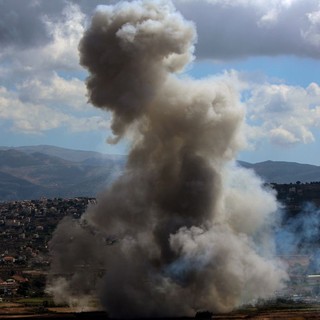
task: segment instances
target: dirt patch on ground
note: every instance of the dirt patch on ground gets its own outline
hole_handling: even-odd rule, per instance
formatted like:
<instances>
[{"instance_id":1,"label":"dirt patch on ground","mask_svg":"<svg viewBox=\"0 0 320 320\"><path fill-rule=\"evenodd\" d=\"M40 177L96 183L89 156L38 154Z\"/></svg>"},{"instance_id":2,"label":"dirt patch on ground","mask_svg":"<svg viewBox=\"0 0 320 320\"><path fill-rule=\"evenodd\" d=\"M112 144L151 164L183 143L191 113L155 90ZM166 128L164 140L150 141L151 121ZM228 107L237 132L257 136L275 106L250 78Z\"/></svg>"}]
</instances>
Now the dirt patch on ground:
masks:
<instances>
[{"instance_id":1,"label":"dirt patch on ground","mask_svg":"<svg viewBox=\"0 0 320 320\"><path fill-rule=\"evenodd\" d=\"M31 308L22 306L21 304L15 303L1 303L0 306L0 316L2 315L6 315L23 314L27 314L31 312Z\"/></svg>"},{"instance_id":2,"label":"dirt patch on ground","mask_svg":"<svg viewBox=\"0 0 320 320\"><path fill-rule=\"evenodd\" d=\"M107 314L96 310L86 310L82 311L76 308L62 307L38 308L30 307L26 307L17 303L2 303L0 306L0 319L21 319L19 320L28 319L52 319L50 320L59 319L59 320L66 319L79 319L88 320L92 319L96 320L101 319L108 319ZM236 320L244 319L263 320L307 320L320 319L320 307L318 308L294 309L279 310L275 309L269 310L262 310L225 314L214 314L211 319L214 320L225 320L229 319ZM193 320L193 318L159 318L156 320ZM196 320L210 320L210 318L196 318Z\"/></svg>"},{"instance_id":3,"label":"dirt patch on ground","mask_svg":"<svg viewBox=\"0 0 320 320\"><path fill-rule=\"evenodd\" d=\"M320 309L318 310L286 310L284 311L280 310L264 311L260 311L249 313L217 315L213 315L212 320L224 320L229 319L238 320L243 319L266 320L303 320L320 319Z\"/></svg>"}]
</instances>

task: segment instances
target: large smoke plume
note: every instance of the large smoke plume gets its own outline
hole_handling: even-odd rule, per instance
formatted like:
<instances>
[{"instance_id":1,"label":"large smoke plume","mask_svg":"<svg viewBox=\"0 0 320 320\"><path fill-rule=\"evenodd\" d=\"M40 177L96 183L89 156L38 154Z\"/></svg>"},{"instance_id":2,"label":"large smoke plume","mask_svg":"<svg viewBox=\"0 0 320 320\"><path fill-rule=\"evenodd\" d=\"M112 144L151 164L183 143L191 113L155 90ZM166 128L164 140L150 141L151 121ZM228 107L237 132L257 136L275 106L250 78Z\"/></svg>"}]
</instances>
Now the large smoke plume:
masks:
<instances>
[{"instance_id":1,"label":"large smoke plume","mask_svg":"<svg viewBox=\"0 0 320 320\"><path fill-rule=\"evenodd\" d=\"M166 1L137 1L98 7L79 45L81 63L89 72L87 83L89 100L93 105L112 112L113 143L126 136L132 143L125 172L107 191L99 196L96 205L90 207L79 222L67 218L58 226L50 245L53 258L50 289L56 299L72 301L98 293L104 306L111 316L125 317L194 315L196 310L227 311L254 298L267 298L283 287L286 275L281 265L273 256L273 244L269 241L273 217L277 204L273 194L262 187L262 182L249 171L238 168L233 161L244 140L242 133L244 113L236 93L227 82L212 79L193 80L175 74L191 61L196 36L193 24L187 21Z\"/></svg>"}]
</instances>

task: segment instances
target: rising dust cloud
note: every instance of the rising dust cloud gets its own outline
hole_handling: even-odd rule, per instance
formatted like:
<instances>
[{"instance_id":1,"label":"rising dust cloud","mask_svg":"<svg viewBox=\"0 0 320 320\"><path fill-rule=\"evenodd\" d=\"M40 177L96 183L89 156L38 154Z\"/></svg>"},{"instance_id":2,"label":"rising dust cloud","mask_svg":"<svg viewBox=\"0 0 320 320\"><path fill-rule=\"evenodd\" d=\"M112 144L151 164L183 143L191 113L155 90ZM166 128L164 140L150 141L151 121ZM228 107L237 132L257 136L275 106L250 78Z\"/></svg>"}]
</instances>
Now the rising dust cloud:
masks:
<instances>
[{"instance_id":1,"label":"rising dust cloud","mask_svg":"<svg viewBox=\"0 0 320 320\"><path fill-rule=\"evenodd\" d=\"M97 205L90 206L80 221L64 219L58 227L50 244L52 264L49 288L57 300L80 304L96 292L108 312L112 317L163 316L193 316L198 309L225 312L253 299L270 297L284 286L287 275L279 261L274 256L270 234L273 218L277 205L274 195L262 187L262 182L251 172L237 167L234 163L235 156L244 144L243 129L244 112L237 94L227 82L215 79L195 80L177 75L193 58L193 46L196 40L195 27L177 12L171 3L162 1L136 1L98 7L79 45L81 65L89 71L87 85L89 101L95 106L112 112L113 144L124 136L132 142L125 173L106 191L98 197Z\"/></svg>"}]
</instances>

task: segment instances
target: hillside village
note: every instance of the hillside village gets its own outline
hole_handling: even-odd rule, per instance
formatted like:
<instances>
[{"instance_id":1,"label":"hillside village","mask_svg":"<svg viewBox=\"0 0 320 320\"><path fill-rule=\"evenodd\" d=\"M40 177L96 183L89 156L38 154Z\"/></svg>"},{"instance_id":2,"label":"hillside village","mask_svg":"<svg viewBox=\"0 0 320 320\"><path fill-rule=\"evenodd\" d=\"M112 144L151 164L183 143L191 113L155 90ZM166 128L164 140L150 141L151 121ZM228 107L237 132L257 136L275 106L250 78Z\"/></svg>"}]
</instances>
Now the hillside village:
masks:
<instances>
[{"instance_id":1,"label":"hillside village","mask_svg":"<svg viewBox=\"0 0 320 320\"><path fill-rule=\"evenodd\" d=\"M287 210L290 214L294 214L299 212L302 210L306 203L313 203L315 206L320 207L320 182L301 183L300 181L295 182L297 183L283 184L272 183L271 186L277 193L277 197L279 201L285 204Z\"/></svg>"},{"instance_id":2,"label":"hillside village","mask_svg":"<svg viewBox=\"0 0 320 320\"><path fill-rule=\"evenodd\" d=\"M48 243L52 236L54 230L61 219L66 216L70 216L75 219L79 219L89 204L96 201L92 198L80 198L66 199L56 198L54 199L48 199L17 201L0 203L0 241L1 245L0 260L0 296L5 297L10 297L18 295L27 296L25 295L35 296L44 295L45 280L45 276L49 266Z\"/></svg>"},{"instance_id":3,"label":"hillside village","mask_svg":"<svg viewBox=\"0 0 320 320\"><path fill-rule=\"evenodd\" d=\"M59 221L66 216L70 216L74 219L79 219L89 204L95 204L95 198L79 197L68 199L57 198L49 199L14 201L0 203L0 299L10 299L17 297L36 297L45 295L45 282L50 263L50 258L48 250L48 244ZM284 251L283 259L288 266L292 284L284 294L292 296L300 295L315 296L320 295L320 261L315 262L312 254L298 252L294 254ZM302 212L305 204L311 202L316 208L320 208L320 182L306 183L298 182L294 184L273 184L267 185L277 192L278 199L286 208L286 220L282 222L284 226L289 219ZM317 238L320 245L320 230L318 230Z\"/></svg>"}]
</instances>

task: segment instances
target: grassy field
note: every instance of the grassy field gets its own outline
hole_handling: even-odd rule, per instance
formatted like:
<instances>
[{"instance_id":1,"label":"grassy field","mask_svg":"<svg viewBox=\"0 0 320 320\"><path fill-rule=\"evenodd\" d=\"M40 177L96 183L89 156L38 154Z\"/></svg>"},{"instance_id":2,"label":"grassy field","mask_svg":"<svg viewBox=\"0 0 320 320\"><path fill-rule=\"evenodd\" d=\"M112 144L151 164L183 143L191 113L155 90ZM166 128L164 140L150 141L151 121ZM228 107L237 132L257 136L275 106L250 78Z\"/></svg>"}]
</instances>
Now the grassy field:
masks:
<instances>
[{"instance_id":1,"label":"grassy field","mask_svg":"<svg viewBox=\"0 0 320 320\"><path fill-rule=\"evenodd\" d=\"M235 320L240 319L273 320L301 320L320 319L320 304L297 302L285 300L275 300L262 304L258 304L254 306L246 306L227 314L223 314L204 312L195 318L197 320L206 320L210 319L215 320L231 319ZM91 313L94 318L96 311L99 311L99 308L93 308L89 310L80 310L77 308L71 308L63 306L56 306L50 297L44 297L40 298L24 298L9 302L0 302L0 320L10 318L21 319L25 316L37 319L44 318L61 319L64 317L69 318L85 311L91 320L90 315ZM183 317L175 319L184 320L182 319L191 320L192 318L186 318ZM102 319L107 319L104 315ZM161 318L161 320L165 320L165 318ZM174 318L170 318L170 320L174 320Z\"/></svg>"},{"instance_id":2,"label":"grassy field","mask_svg":"<svg viewBox=\"0 0 320 320\"><path fill-rule=\"evenodd\" d=\"M34 298L23 298L15 300L16 303L21 304L25 306L36 307L44 306L45 307L53 307L56 305L51 297L36 297Z\"/></svg>"}]
</instances>

